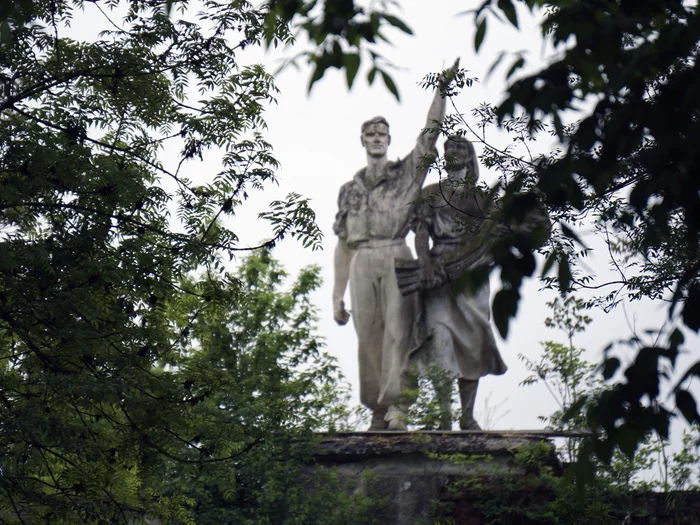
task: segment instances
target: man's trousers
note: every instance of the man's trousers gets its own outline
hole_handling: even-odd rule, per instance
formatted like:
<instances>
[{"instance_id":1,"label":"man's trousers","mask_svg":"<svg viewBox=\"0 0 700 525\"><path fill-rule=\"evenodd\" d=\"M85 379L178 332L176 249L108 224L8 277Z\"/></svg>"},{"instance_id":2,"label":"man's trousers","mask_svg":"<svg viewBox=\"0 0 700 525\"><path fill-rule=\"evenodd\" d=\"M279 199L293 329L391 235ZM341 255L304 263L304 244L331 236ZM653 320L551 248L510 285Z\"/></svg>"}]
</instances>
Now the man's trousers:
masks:
<instances>
[{"instance_id":1,"label":"man's trousers","mask_svg":"<svg viewBox=\"0 0 700 525\"><path fill-rule=\"evenodd\" d=\"M412 255L404 239L392 240L372 240L359 246L351 262L350 271L350 294L352 305L352 316L358 339L360 390L360 401L377 414L385 413L395 408L406 409L401 393L406 386L405 374L412 342L412 329L417 309L417 294L402 296L398 287L395 272L395 258L409 259Z\"/></svg>"}]
</instances>

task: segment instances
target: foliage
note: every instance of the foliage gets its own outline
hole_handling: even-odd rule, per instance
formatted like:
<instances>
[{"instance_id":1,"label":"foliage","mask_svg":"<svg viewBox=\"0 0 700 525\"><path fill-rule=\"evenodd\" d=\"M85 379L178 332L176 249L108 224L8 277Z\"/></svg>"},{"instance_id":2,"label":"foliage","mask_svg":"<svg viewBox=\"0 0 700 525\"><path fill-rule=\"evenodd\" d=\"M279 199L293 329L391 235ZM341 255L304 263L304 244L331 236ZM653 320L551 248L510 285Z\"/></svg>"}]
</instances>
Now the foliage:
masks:
<instances>
[{"instance_id":1,"label":"foliage","mask_svg":"<svg viewBox=\"0 0 700 525\"><path fill-rule=\"evenodd\" d=\"M322 504L330 521L350 505L326 496L314 498L300 489L300 462L308 460L312 430L340 426L347 413L337 405L336 367L323 351L314 330L315 316L308 294L319 285L318 270L304 270L288 291L282 287L284 273L265 250L240 262L237 274L227 267L238 251L259 248L242 244L233 228L236 213L250 192L274 181L277 164L264 137L263 111L276 95L272 79L260 65L242 66L242 56L248 46L292 42L288 23L265 5L258 7L246 2L205 1L198 13L186 2L41 0L3 3L0 12L0 356L0 517L6 523L137 523L152 516L168 523L209 523L228 518L241 523L318 523L313 506ZM260 214L273 231L264 248L289 235L316 249L321 237L305 199L292 194ZM71 27L88 11L101 17L106 29L91 41L79 40ZM206 157L221 161L220 172L192 178L193 162Z\"/></svg>"},{"instance_id":2,"label":"foliage","mask_svg":"<svg viewBox=\"0 0 700 525\"><path fill-rule=\"evenodd\" d=\"M624 371L611 343L603 364L606 391L587 404L586 418L596 437L583 452L609 463L616 448L631 457L651 431L666 439L670 421L676 411L691 423L700 422L696 401L688 388L694 376L700 375L700 362L690 366L675 384L668 384L685 339L677 324L696 332L700 329L700 213L700 180L696 175L700 159L695 145L699 136L698 43L700 39L700 13L691 1L646 2L555 0L526 0L518 4L542 17L542 35L557 49L551 60L532 74L520 74L526 63L523 53L515 54L505 76L510 82L503 101L499 106L480 105L469 118L455 106L456 114L445 122L443 133L465 135L483 145L482 163L499 171L499 184L490 191L499 197L491 217L511 231L492 242L492 268L500 269L501 289L493 296L493 318L502 336L507 337L509 320L517 313L522 280L535 274L537 249L546 256L541 274L546 286L558 289L563 296L581 289L594 293L587 306L609 310L625 299L660 299L668 301L669 322L659 327L649 343L634 333L623 345L636 349L637 357ZM605 240L616 278L601 282L578 264L590 251L576 232L585 225L591 226ZM518 28L518 10L513 0L485 0L474 12L477 51L485 40L489 22L497 19ZM509 133L513 144L500 148L488 142L485 131L495 124ZM552 151L537 154L530 145L541 136L551 136L557 141ZM658 396L665 386L673 391L675 407L669 410ZM532 220L545 208L551 219L551 231ZM494 70L509 54L504 51L492 65Z\"/></svg>"},{"instance_id":3,"label":"foliage","mask_svg":"<svg viewBox=\"0 0 700 525\"><path fill-rule=\"evenodd\" d=\"M525 362L526 368L532 373L522 381L520 385L530 385L543 381L560 409L546 420L556 427L565 426L571 428L582 422L572 422L571 418L564 420L563 415L573 405L580 400L585 392L595 388L594 379L594 366L585 360L584 355L585 350L574 346L574 335L584 330L591 321L589 317L578 312L585 307L583 301L572 296L568 296L564 300L557 298L547 304L554 314L545 320L546 326L564 331L568 340L568 345L552 341L542 341L543 351L537 363L520 354L519 358Z\"/></svg>"},{"instance_id":4,"label":"foliage","mask_svg":"<svg viewBox=\"0 0 700 525\"><path fill-rule=\"evenodd\" d=\"M518 448L515 452L513 469L518 469L517 474L512 472L500 473L492 471L483 476L475 476L452 480L447 490L452 493L450 500L460 499L469 501L476 512L492 525L525 524L563 524L570 525L594 523L607 524L620 523L629 509L624 493L611 490L608 484L596 482L589 484L583 497L577 497L575 486L570 480L559 475L552 468L552 445L544 442L535 442ZM448 500L435 508L436 523L450 523L455 511L454 505ZM464 463L458 455L449 455L441 459Z\"/></svg>"},{"instance_id":5,"label":"foliage","mask_svg":"<svg viewBox=\"0 0 700 525\"><path fill-rule=\"evenodd\" d=\"M546 325L563 332L568 340L568 345L549 341L543 342L543 353L538 363L521 356L531 374L520 383L526 386L541 383L545 385L559 407L553 414L539 417L551 428L558 430L584 430L588 428L587 412L598 396L604 395L603 380L599 377L602 372L584 358L584 350L574 346L574 336L584 331L591 319L580 311L586 311L586 304L571 294L564 301L558 298L551 302L552 316L546 320ZM649 491L660 488L664 490L683 490L696 474L698 457L697 450L698 429L695 425L691 431L683 431L683 448L668 458L669 443L650 433L645 435L634 455L627 455L616 449L608 462L594 461L590 466L596 483L601 489L607 485L611 491L624 494L633 491ZM558 452L566 465L576 460L583 447L588 446L588 438L567 438ZM656 466L659 472L652 479L648 479Z\"/></svg>"},{"instance_id":6,"label":"foliage","mask_svg":"<svg viewBox=\"0 0 700 525\"><path fill-rule=\"evenodd\" d=\"M688 430L684 430L682 437L682 447L680 451L673 453L671 463L669 470L671 484L665 483L665 488L670 488L674 490L698 490L700 487L700 451L698 450L700 446L700 427L694 425Z\"/></svg>"},{"instance_id":7,"label":"foliage","mask_svg":"<svg viewBox=\"0 0 700 525\"><path fill-rule=\"evenodd\" d=\"M434 523L454 523L454 517L461 512L454 501L469 502L476 513L488 523L495 525L522 524L556 524L560 525L615 524L624 522L632 516L645 511L639 507L644 501L643 495L654 488L646 483L631 483L621 475L615 478L614 474L630 473L629 467L634 467L634 472L639 474L639 458L645 454L639 454L632 464L624 454L618 454L615 459L623 463L627 461L619 473L599 463L597 475L582 485L569 473L563 476L552 464L553 451L552 444L543 441L530 443L515 450L510 472L487 471L482 475L472 474L467 477L454 477L446 487L447 497L443 497L433 507L432 516ZM473 458L462 454L428 454L432 458L463 465L470 465L478 461L489 461L479 455ZM668 493L665 505L680 509L678 522L693 518L682 512L684 502L682 493Z\"/></svg>"},{"instance_id":8,"label":"foliage","mask_svg":"<svg viewBox=\"0 0 700 525\"><path fill-rule=\"evenodd\" d=\"M433 505L431 518L434 523L454 524L456 515L464 516L464 509L456 501L467 504L469 516L477 515L486 522L494 525L523 524L585 525L590 523L603 524L618 524L641 512L644 499L643 495L652 488L648 484L640 483L632 484L621 477L617 478L601 471L584 485L580 485L574 476L567 473L563 477L553 461L553 448L550 442L541 441L529 443L516 449L509 470L501 471L497 468L474 471L466 477L455 476L450 479L441 498ZM428 453L429 458L472 467L478 463L488 463L492 458L478 455ZM684 494L676 492L668 494L664 504L682 509ZM626 456L619 454L617 459L624 461ZM693 518L683 514L681 509L681 519Z\"/></svg>"},{"instance_id":9,"label":"foliage","mask_svg":"<svg viewBox=\"0 0 700 525\"><path fill-rule=\"evenodd\" d=\"M515 464L525 471L517 474L495 475L453 480L449 489L473 503L474 509L493 525L504 524L555 524L559 525L616 524L626 522L629 518L645 511L639 507L643 500L643 495L653 488L648 484L642 483L630 484L622 478L615 478L602 472L582 485L571 475L559 476L551 467L551 445L541 442L519 447L514 456ZM681 492L668 493L665 502L668 508L676 508L680 510L676 518L678 523L692 522L693 517L683 512L684 496ZM447 523L454 511L453 506L443 504L438 515L441 523ZM627 457L619 453L617 459L624 461Z\"/></svg>"},{"instance_id":10,"label":"foliage","mask_svg":"<svg viewBox=\"0 0 700 525\"><path fill-rule=\"evenodd\" d=\"M396 29L408 35L412 34L410 27L400 18L394 15L391 8L398 7L398 2L393 1L372 3L365 7L359 5L352 0L309 0L304 2L300 0L272 0L269 4L271 14L288 22L294 21L294 25L310 40L311 47L289 59L283 67L294 65L301 59L305 59L314 69L309 81L309 91L316 82L322 78L328 69L335 68L345 71L348 89L352 87L363 60L372 62L367 75L367 80L370 86L379 75L382 79L385 87L399 100L399 89L388 71L393 65L381 55L377 42L391 43L382 31L387 28Z\"/></svg>"},{"instance_id":11,"label":"foliage","mask_svg":"<svg viewBox=\"0 0 700 525\"><path fill-rule=\"evenodd\" d=\"M185 294L172 298L163 315L175 334L189 333L173 345L167 363L156 357L149 368L134 350L134 365L122 354L121 374L107 368L109 362L102 347L94 342L95 366L73 371L70 377L53 370L34 370L17 358L17 364L3 371L3 384L14 419L3 418L4 513L16 506L18 518L26 522L72 523L76 520L126 522L148 514L172 523L219 523L230 519L238 523L278 522L319 523L313 513L322 511L330 519L358 502L343 497L340 489L321 497L310 498L299 480L301 465L311 462L312 431L335 424L335 365L323 354L312 331L315 319L308 295L319 283L317 269L303 272L288 292L280 290L284 274L266 252L247 258L238 273L239 282L232 293L201 304L195 294ZM54 361L71 359L54 351Z\"/></svg>"},{"instance_id":12,"label":"foliage","mask_svg":"<svg viewBox=\"0 0 700 525\"><path fill-rule=\"evenodd\" d=\"M475 418L480 425L485 430L493 430L498 422L509 414L512 411L507 407L509 403L509 398L506 397L497 402L492 402L492 392L490 392L483 398L483 407L481 410L475 411Z\"/></svg>"},{"instance_id":13,"label":"foliage","mask_svg":"<svg viewBox=\"0 0 700 525\"><path fill-rule=\"evenodd\" d=\"M459 419L458 409L453 408L456 398L457 382L451 373L434 364L419 373L412 374L414 383L413 387L402 392L411 402L406 416L408 425L419 430L451 429L454 421Z\"/></svg>"},{"instance_id":14,"label":"foliage","mask_svg":"<svg viewBox=\"0 0 700 525\"><path fill-rule=\"evenodd\" d=\"M192 399L202 398L196 405L198 410L188 414L179 433L191 436L187 446L197 448L196 459L204 452L210 461L181 461L171 465L172 476L183 482L174 485L170 476L164 477L162 490L167 494L174 488L186 491L196 504L197 523L255 523L264 518L281 523L287 520L309 523L307 486L298 482L303 465L311 463L314 440L311 431L332 426L336 418L335 365L322 351L312 327L316 319L308 294L319 285L318 268L303 272L287 293L279 290L284 274L265 251L248 258L238 275L247 297L239 295L237 308L219 308L202 311L192 323L186 314L192 309L192 298L184 296L175 308L177 326L189 329L188 341L182 344L182 352L197 348L182 365L179 382L184 385ZM342 492L338 490L334 501L328 496L315 502L342 510ZM327 517L333 515L329 507L323 512ZM220 461L230 455L231 461ZM207 436L211 443L202 442Z\"/></svg>"}]
</instances>

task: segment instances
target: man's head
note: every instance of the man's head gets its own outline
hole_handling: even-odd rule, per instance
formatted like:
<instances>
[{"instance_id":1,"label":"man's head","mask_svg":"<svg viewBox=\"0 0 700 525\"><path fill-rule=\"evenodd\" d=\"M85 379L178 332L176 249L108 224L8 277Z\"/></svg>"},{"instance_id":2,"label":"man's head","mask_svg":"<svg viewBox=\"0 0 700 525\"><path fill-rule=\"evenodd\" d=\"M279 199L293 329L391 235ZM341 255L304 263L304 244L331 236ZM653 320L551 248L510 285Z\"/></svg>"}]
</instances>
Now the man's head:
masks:
<instances>
[{"instance_id":1,"label":"man's head","mask_svg":"<svg viewBox=\"0 0 700 525\"><path fill-rule=\"evenodd\" d=\"M371 157L385 157L391 140L389 133L389 125L384 117L378 116L363 123L361 127L361 143Z\"/></svg>"},{"instance_id":2,"label":"man's head","mask_svg":"<svg viewBox=\"0 0 700 525\"><path fill-rule=\"evenodd\" d=\"M444 148L444 155L448 172L460 170L466 168L466 176L475 182L478 181L479 175L478 159L474 147L471 142L461 136L451 136L445 141Z\"/></svg>"}]
</instances>

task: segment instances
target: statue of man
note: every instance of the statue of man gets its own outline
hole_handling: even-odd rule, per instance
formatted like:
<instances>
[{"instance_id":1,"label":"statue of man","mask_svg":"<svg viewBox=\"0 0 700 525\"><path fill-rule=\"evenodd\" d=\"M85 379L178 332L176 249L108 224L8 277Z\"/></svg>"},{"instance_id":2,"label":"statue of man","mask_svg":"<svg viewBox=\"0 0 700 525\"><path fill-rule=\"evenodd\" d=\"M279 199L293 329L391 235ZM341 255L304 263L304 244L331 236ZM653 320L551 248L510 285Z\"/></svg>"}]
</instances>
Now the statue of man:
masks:
<instances>
[{"instance_id":1,"label":"statue of man","mask_svg":"<svg viewBox=\"0 0 700 525\"><path fill-rule=\"evenodd\" d=\"M446 79L451 79L457 70L459 58L451 69L441 76L428 115L425 129L420 133L415 147L408 155L396 162L388 162L387 150L391 140L388 122L382 117L376 117L363 123L361 129L361 143L367 153L367 166L356 173L353 179L341 187L334 230L338 238L334 262L335 276L333 296L334 318L342 326L350 319L344 304L344 296L349 281L354 325L357 333L358 343L361 402L373 411L370 430L407 430L404 418L408 403L402 396L417 304L415 296L404 297L399 291L394 266L394 258L411 257L405 240L412 214L412 202L416 200L428 171L429 162L437 156L435 145L445 111L445 102L442 91Z\"/></svg>"},{"instance_id":2,"label":"statue of man","mask_svg":"<svg viewBox=\"0 0 700 525\"><path fill-rule=\"evenodd\" d=\"M490 204L485 192L476 187L479 175L477 158L473 145L462 137L449 137L445 144L445 154L447 177L437 184L428 185L423 189L413 225L419 265L419 285L408 291L422 290L419 295L421 301L417 326L419 347L411 356L412 366L416 366L419 372L435 367L447 374L447 378L457 378L461 406L460 429L477 431L480 427L472 416L479 378L488 374L501 375L508 369L500 356L490 322L490 287L487 279L476 291L467 282L455 291L453 279L463 271L490 262L488 235L483 235L493 229L489 223ZM452 429L450 389L436 387L436 391L446 393L448 397L439 401L442 406L441 429ZM406 284L401 277L400 260L396 265L402 287Z\"/></svg>"}]
</instances>

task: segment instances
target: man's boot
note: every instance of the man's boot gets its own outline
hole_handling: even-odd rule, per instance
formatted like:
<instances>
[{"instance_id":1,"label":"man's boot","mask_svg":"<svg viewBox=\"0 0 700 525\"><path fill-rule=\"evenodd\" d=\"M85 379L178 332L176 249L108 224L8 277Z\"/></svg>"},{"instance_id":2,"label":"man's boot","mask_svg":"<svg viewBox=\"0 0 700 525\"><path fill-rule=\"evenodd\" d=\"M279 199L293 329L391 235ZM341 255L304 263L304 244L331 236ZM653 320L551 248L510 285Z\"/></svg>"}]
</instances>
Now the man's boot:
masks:
<instances>
[{"instance_id":1,"label":"man's boot","mask_svg":"<svg viewBox=\"0 0 700 525\"><path fill-rule=\"evenodd\" d=\"M408 430L406 422L406 411L399 407L392 405L389 409L385 418L387 421L387 429L391 431L406 431Z\"/></svg>"},{"instance_id":2,"label":"man's boot","mask_svg":"<svg viewBox=\"0 0 700 525\"><path fill-rule=\"evenodd\" d=\"M386 413L384 410L375 410L372 414L371 424L368 431L380 431L387 430L388 423L385 419Z\"/></svg>"},{"instance_id":3,"label":"man's boot","mask_svg":"<svg viewBox=\"0 0 700 525\"><path fill-rule=\"evenodd\" d=\"M475 401L478 385L478 380L468 380L459 378L458 383L459 393L461 405L460 429L465 430L481 430L473 415Z\"/></svg>"}]
</instances>

